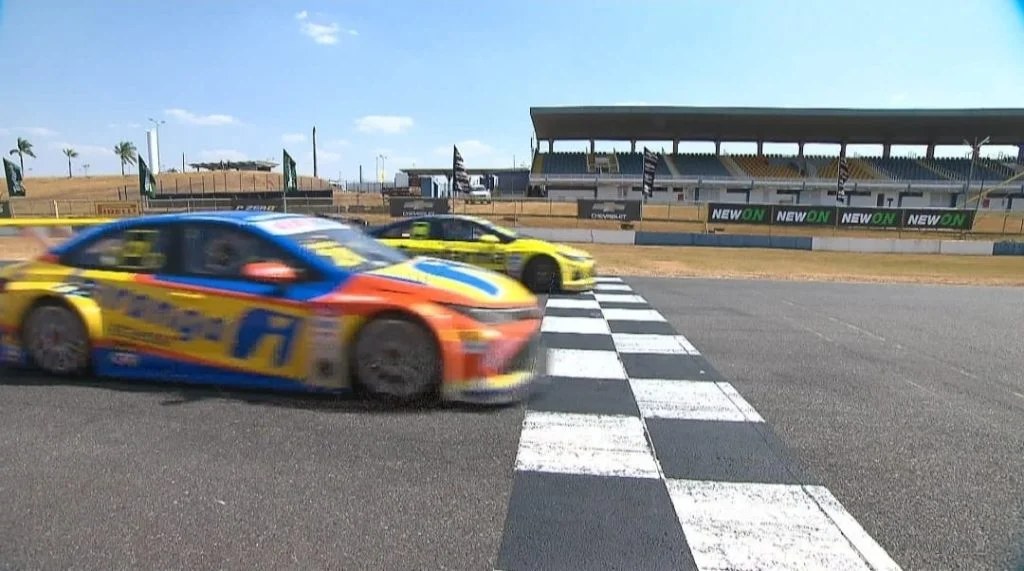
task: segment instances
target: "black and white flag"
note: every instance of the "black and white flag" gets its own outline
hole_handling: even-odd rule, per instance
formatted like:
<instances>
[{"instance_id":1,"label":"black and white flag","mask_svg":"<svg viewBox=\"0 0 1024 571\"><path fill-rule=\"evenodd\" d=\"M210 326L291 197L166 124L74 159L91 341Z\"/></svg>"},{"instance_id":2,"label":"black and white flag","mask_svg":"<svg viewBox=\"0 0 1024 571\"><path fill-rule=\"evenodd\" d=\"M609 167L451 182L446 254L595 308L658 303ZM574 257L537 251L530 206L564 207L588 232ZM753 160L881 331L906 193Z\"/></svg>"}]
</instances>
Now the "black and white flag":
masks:
<instances>
[{"instance_id":1,"label":"black and white flag","mask_svg":"<svg viewBox=\"0 0 1024 571\"><path fill-rule=\"evenodd\" d=\"M838 168L837 189L837 202L844 202L845 196L845 185L849 178L849 166L844 155L839 160Z\"/></svg>"},{"instance_id":2,"label":"black and white flag","mask_svg":"<svg viewBox=\"0 0 1024 571\"><path fill-rule=\"evenodd\" d=\"M453 194L458 193L469 193L471 190L471 183L469 174L465 167L463 158L456 146L453 146L453 169L452 184Z\"/></svg>"},{"instance_id":3,"label":"black and white flag","mask_svg":"<svg viewBox=\"0 0 1024 571\"><path fill-rule=\"evenodd\" d=\"M660 158L658 154L651 151L645 147L643 153L642 191L645 197L651 197L653 193L655 174L658 162Z\"/></svg>"}]
</instances>

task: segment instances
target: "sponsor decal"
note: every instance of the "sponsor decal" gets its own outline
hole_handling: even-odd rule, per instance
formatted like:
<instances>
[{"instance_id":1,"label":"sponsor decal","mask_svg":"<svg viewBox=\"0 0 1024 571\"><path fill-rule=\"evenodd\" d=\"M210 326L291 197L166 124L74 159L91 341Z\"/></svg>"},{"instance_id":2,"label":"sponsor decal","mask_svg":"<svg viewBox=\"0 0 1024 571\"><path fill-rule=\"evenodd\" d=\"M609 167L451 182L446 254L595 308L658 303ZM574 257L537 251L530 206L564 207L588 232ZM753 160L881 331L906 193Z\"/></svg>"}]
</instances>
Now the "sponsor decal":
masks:
<instances>
[{"instance_id":1,"label":"sponsor decal","mask_svg":"<svg viewBox=\"0 0 1024 571\"><path fill-rule=\"evenodd\" d=\"M123 367L136 367L139 365L140 359L136 353L119 351L117 352L111 352L109 359L112 365Z\"/></svg>"},{"instance_id":2,"label":"sponsor decal","mask_svg":"<svg viewBox=\"0 0 1024 571\"><path fill-rule=\"evenodd\" d=\"M928 208L920 209L868 207L847 207L804 205L760 205L712 203L708 206L707 222L786 226L834 226L844 228L963 230L973 229L975 212L971 210Z\"/></svg>"},{"instance_id":3,"label":"sponsor decal","mask_svg":"<svg viewBox=\"0 0 1024 571\"><path fill-rule=\"evenodd\" d=\"M95 211L98 216L107 217L134 217L140 215L140 205L136 202L122 201L124 202L100 202L95 204Z\"/></svg>"}]
</instances>

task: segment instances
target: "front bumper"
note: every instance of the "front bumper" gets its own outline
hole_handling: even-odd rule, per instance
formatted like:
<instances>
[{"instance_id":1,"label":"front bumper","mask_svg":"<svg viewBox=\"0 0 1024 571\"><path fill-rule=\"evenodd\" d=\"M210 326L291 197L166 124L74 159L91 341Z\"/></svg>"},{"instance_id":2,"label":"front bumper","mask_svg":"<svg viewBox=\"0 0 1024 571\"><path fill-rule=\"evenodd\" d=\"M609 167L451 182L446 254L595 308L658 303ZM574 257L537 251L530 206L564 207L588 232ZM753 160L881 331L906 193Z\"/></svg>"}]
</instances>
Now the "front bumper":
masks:
<instances>
[{"instance_id":1,"label":"front bumper","mask_svg":"<svg viewBox=\"0 0 1024 571\"><path fill-rule=\"evenodd\" d=\"M596 264L592 261L586 262L565 262L562 271L562 289L566 291L573 292L589 291L593 289L595 284L596 268Z\"/></svg>"},{"instance_id":2,"label":"front bumper","mask_svg":"<svg viewBox=\"0 0 1024 571\"><path fill-rule=\"evenodd\" d=\"M447 401L480 404L504 404L520 402L530 394L538 374L544 371L540 349L540 338L539 333L533 336L518 349L499 369L490 371L466 380L448 381L442 387L442 398Z\"/></svg>"}]
</instances>

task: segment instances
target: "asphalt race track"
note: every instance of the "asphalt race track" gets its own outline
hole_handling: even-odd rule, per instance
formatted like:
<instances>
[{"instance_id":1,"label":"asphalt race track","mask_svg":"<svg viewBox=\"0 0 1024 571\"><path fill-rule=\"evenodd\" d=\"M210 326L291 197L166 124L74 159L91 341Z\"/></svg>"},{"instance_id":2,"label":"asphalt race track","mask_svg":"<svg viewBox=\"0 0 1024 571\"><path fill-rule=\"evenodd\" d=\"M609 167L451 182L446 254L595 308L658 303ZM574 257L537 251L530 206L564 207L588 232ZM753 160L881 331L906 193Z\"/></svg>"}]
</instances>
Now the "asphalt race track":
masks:
<instances>
[{"instance_id":1,"label":"asphalt race track","mask_svg":"<svg viewBox=\"0 0 1024 571\"><path fill-rule=\"evenodd\" d=\"M892 560L905 569L1011 569L1021 556L1024 503L1024 342L1024 291L1012 289L628 278L604 283L598 294L548 302L545 342L558 352L546 363L556 374L525 407L394 412L357 402L99 381L73 382L5 374L0 383L0 568L449 569L693 568L728 561L747 564L801 554L799 549L779 550L780 539L797 532L834 567ZM618 353L621 373L591 352ZM762 541L750 553L736 548L746 536ZM772 520L763 504L784 510L785 518ZM639 339L659 353L637 355ZM598 437L614 444L595 448Z\"/></svg>"}]
</instances>

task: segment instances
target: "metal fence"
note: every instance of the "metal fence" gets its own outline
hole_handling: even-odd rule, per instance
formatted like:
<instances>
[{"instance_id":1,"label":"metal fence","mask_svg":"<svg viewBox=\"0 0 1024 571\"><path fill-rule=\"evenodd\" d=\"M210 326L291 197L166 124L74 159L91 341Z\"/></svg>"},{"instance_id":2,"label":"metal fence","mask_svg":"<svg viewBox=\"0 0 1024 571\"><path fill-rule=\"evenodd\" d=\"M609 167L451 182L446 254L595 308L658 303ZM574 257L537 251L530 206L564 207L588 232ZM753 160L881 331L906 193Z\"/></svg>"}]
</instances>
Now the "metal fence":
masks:
<instances>
[{"instance_id":1,"label":"metal fence","mask_svg":"<svg viewBox=\"0 0 1024 571\"><path fill-rule=\"evenodd\" d=\"M12 217L115 217L157 213L236 209L237 205L231 197L200 196L195 198L157 201L135 200L108 200L15 198L10 200L10 209ZM487 202L473 202L462 199L452 199L451 212L485 217L500 223L526 226L603 227L616 224L580 218L576 199L556 200L541 198L522 198L506 199L496 198ZM707 221L708 202L673 202L644 204L636 228L645 230L710 231L736 231L737 225ZM330 205L317 200L300 197L287 198L283 211L312 214L339 214L362 218L371 223L382 223L390 220L388 198L377 193L335 192ZM995 212L982 210L977 216L972 234L995 236L1024 236L1024 212Z\"/></svg>"}]
</instances>

